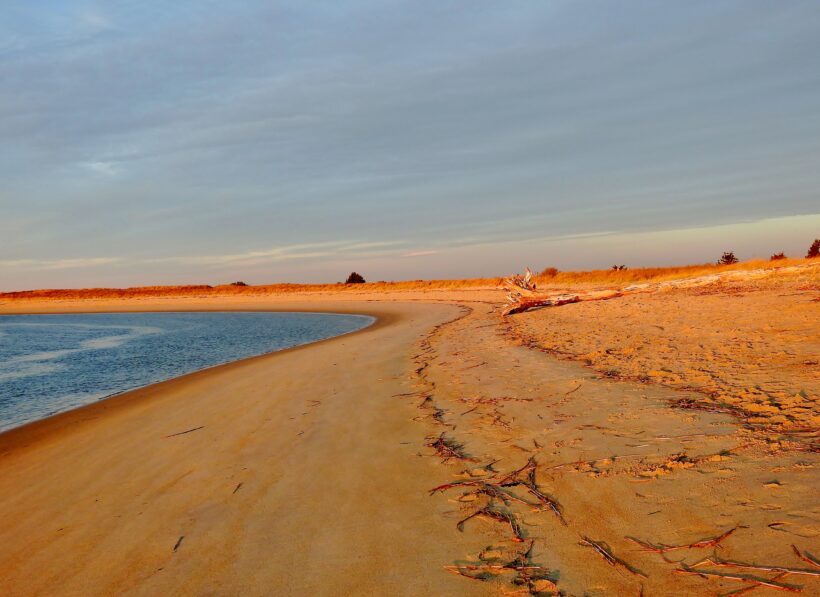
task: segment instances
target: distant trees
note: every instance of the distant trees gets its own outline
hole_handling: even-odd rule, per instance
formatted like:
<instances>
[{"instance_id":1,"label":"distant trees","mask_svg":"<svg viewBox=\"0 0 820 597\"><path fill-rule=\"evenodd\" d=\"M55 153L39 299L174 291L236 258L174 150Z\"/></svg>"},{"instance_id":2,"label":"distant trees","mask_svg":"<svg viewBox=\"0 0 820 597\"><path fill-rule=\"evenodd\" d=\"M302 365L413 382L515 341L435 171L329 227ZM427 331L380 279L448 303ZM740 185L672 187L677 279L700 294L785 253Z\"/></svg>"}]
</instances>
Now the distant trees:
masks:
<instances>
[{"instance_id":1,"label":"distant trees","mask_svg":"<svg viewBox=\"0 0 820 597\"><path fill-rule=\"evenodd\" d=\"M784 252L780 252L778 253L772 254L770 257L770 261L774 261L786 259Z\"/></svg>"},{"instance_id":2,"label":"distant trees","mask_svg":"<svg viewBox=\"0 0 820 597\"><path fill-rule=\"evenodd\" d=\"M624 265L613 265L611 269L614 271L622 271L627 269L628 268Z\"/></svg>"},{"instance_id":3,"label":"distant trees","mask_svg":"<svg viewBox=\"0 0 820 597\"><path fill-rule=\"evenodd\" d=\"M559 272L558 268L552 267L547 267L541 271L539 275L542 277L552 278L557 276Z\"/></svg>"},{"instance_id":4,"label":"distant trees","mask_svg":"<svg viewBox=\"0 0 820 597\"><path fill-rule=\"evenodd\" d=\"M365 283L366 281L363 276L356 272L352 272L348 277L345 283L348 284L358 284Z\"/></svg>"},{"instance_id":5,"label":"distant trees","mask_svg":"<svg viewBox=\"0 0 820 597\"><path fill-rule=\"evenodd\" d=\"M811 245L807 253L806 258L817 258L820 254L820 239L815 239Z\"/></svg>"},{"instance_id":6,"label":"distant trees","mask_svg":"<svg viewBox=\"0 0 820 597\"><path fill-rule=\"evenodd\" d=\"M230 283L230 286L233 286L244 287L249 285L247 284L242 281L238 281Z\"/></svg>"},{"instance_id":7,"label":"distant trees","mask_svg":"<svg viewBox=\"0 0 820 597\"><path fill-rule=\"evenodd\" d=\"M727 251L729 252L724 252L720 259L718 260L717 265L730 265L738 263L738 259L735 255L733 251Z\"/></svg>"}]
</instances>

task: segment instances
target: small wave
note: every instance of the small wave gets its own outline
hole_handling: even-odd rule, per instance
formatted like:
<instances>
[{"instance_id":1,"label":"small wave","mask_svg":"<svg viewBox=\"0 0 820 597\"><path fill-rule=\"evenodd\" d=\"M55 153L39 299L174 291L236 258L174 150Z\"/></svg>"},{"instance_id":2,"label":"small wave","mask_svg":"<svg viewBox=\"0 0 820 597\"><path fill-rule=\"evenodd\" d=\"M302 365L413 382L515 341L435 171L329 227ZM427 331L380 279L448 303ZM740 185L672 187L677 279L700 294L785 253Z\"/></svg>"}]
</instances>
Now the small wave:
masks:
<instances>
[{"instance_id":1,"label":"small wave","mask_svg":"<svg viewBox=\"0 0 820 597\"><path fill-rule=\"evenodd\" d=\"M65 366L55 363L44 363L36 362L31 364L22 366L16 369L4 371L0 371L0 381L7 381L15 379L51 374L65 369Z\"/></svg>"},{"instance_id":2,"label":"small wave","mask_svg":"<svg viewBox=\"0 0 820 597\"><path fill-rule=\"evenodd\" d=\"M14 326L61 326L80 327L96 329L107 329L128 330L128 333L109 336L81 341L78 348L72 348L34 353L10 358L4 361L0 361L0 380L7 380L35 376L45 375L65 368L58 365L44 365L50 361L56 361L68 355L91 350L101 350L117 348L127 342L141 336L163 332L162 328L145 326L108 326L77 324L65 324L13 323L3 325Z\"/></svg>"},{"instance_id":3,"label":"small wave","mask_svg":"<svg viewBox=\"0 0 820 597\"><path fill-rule=\"evenodd\" d=\"M140 326L134 326L127 328L129 333L104 337L82 341L80 345L82 349L94 350L115 348L120 346L126 342L138 337L151 334L162 333L162 329L154 327Z\"/></svg>"}]
</instances>

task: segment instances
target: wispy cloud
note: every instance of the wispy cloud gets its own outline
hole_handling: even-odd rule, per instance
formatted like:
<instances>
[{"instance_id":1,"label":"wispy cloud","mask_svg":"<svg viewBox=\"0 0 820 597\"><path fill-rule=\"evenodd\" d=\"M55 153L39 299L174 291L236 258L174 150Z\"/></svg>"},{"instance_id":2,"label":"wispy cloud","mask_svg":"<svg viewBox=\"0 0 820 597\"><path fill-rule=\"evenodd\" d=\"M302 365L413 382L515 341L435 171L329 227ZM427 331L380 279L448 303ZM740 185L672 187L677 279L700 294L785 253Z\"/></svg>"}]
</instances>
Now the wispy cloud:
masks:
<instances>
[{"instance_id":1,"label":"wispy cloud","mask_svg":"<svg viewBox=\"0 0 820 597\"><path fill-rule=\"evenodd\" d=\"M421 251L416 251L405 253L400 256L408 258L426 256L438 254L440 252L437 250L419 250Z\"/></svg>"},{"instance_id":2,"label":"wispy cloud","mask_svg":"<svg viewBox=\"0 0 820 597\"><path fill-rule=\"evenodd\" d=\"M110 161L90 161L88 162L83 162L79 164L80 167L95 174L105 176L115 176L121 171L121 167L119 163Z\"/></svg>"},{"instance_id":3,"label":"wispy cloud","mask_svg":"<svg viewBox=\"0 0 820 597\"><path fill-rule=\"evenodd\" d=\"M0 260L0 268L13 269L57 270L84 268L90 268L114 264L123 260L119 258L101 257L95 258L53 259L52 260L38 259Z\"/></svg>"},{"instance_id":4,"label":"wispy cloud","mask_svg":"<svg viewBox=\"0 0 820 597\"><path fill-rule=\"evenodd\" d=\"M353 241L331 241L327 242L295 244L245 252L213 255L193 256L180 256L160 258L152 261L160 263L173 263L183 265L213 266L234 265L247 266L323 257L344 256L371 256L382 254L406 243L401 241L365 242Z\"/></svg>"},{"instance_id":5,"label":"wispy cloud","mask_svg":"<svg viewBox=\"0 0 820 597\"><path fill-rule=\"evenodd\" d=\"M732 223L815 211L820 180L820 80L815 58L820 50L820 13L815 2L692 1L668 4L634 3L614 12L605 0L533 2L512 11L503 3L472 3L468 12L432 0L360 1L346 4L253 0L229 3L88 1L5 2L0 29L0 258L103 255L122 258L115 272L121 282L213 275L248 264L246 276L334 279L342 265L360 268L358 256L374 257L368 276L424 275L454 258L477 274L491 274L497 263L481 257L488 243L581 242L572 235L609 230L631 232ZM3 285L51 285L57 274L28 275L25 269L65 268L72 284L105 284L113 273L89 260L55 259L4 267ZM578 257L572 266L593 265Z\"/></svg>"}]
</instances>

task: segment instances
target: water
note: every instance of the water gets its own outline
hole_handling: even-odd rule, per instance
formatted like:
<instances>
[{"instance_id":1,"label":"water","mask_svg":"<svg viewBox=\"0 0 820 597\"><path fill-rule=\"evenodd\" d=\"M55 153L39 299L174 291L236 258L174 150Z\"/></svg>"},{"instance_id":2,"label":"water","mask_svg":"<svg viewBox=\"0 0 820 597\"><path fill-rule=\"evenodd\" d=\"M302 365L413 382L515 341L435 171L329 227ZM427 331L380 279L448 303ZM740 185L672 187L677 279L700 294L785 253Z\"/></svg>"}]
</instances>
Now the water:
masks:
<instances>
[{"instance_id":1,"label":"water","mask_svg":"<svg viewBox=\"0 0 820 597\"><path fill-rule=\"evenodd\" d=\"M363 316L303 313L117 313L113 314L27 315L0 317L0 431L67 410L125 391L219 364L307 343L357 330L370 324L373 318Z\"/></svg>"}]
</instances>

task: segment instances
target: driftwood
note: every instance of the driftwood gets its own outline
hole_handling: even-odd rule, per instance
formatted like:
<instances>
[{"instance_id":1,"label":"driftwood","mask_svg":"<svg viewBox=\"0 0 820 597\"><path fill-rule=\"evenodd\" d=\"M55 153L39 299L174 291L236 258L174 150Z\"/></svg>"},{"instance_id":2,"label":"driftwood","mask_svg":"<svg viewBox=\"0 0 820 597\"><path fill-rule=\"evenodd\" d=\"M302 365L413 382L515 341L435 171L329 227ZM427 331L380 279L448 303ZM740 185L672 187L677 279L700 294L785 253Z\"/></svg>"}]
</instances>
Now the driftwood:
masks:
<instances>
[{"instance_id":1,"label":"driftwood","mask_svg":"<svg viewBox=\"0 0 820 597\"><path fill-rule=\"evenodd\" d=\"M695 288L726 280L752 280L767 276L776 271L799 271L800 269L817 267L816 263L807 265L779 268L720 272L696 277L654 282L648 282L633 284L617 290L596 291L579 294L547 295L539 295L533 279L533 274L528 267L523 275L517 274L505 279L503 283L508 292L508 305L503 311L503 315L510 315L538 308L559 306L572 303L599 300L606 300L632 294L649 293L678 288Z\"/></svg>"}]
</instances>

